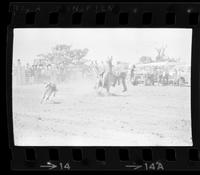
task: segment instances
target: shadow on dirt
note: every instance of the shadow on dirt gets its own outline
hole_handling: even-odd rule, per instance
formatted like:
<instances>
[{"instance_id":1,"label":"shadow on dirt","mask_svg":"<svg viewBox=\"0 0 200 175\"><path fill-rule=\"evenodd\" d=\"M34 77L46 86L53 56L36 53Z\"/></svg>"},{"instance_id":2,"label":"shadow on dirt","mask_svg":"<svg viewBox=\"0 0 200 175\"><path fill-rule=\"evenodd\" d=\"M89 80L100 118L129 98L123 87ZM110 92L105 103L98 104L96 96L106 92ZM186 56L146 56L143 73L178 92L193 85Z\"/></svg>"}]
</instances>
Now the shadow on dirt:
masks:
<instances>
[{"instance_id":1,"label":"shadow on dirt","mask_svg":"<svg viewBox=\"0 0 200 175\"><path fill-rule=\"evenodd\" d=\"M53 101L50 103L55 104L61 104L61 102L59 101Z\"/></svg>"},{"instance_id":2,"label":"shadow on dirt","mask_svg":"<svg viewBox=\"0 0 200 175\"><path fill-rule=\"evenodd\" d=\"M118 94L112 93L107 96L110 96L123 97L127 97L131 95L126 94Z\"/></svg>"},{"instance_id":3,"label":"shadow on dirt","mask_svg":"<svg viewBox=\"0 0 200 175\"><path fill-rule=\"evenodd\" d=\"M98 92L97 95L103 97L107 97L111 96L116 97L127 97L131 95L125 94L121 94L111 93L107 94L100 92Z\"/></svg>"}]
</instances>

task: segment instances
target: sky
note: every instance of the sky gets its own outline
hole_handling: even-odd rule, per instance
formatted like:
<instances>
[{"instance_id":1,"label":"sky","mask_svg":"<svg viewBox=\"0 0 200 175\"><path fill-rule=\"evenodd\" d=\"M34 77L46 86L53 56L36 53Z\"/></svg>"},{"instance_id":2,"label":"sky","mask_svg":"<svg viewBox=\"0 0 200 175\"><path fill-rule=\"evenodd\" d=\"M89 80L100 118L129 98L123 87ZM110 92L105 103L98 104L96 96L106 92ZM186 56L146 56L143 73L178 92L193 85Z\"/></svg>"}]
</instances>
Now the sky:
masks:
<instances>
[{"instance_id":1,"label":"sky","mask_svg":"<svg viewBox=\"0 0 200 175\"><path fill-rule=\"evenodd\" d=\"M157 54L156 48L167 46L165 52L166 56L176 58L180 58L182 62L187 63L191 62L192 31L192 29L162 29L158 28L154 29L143 28L103 28L99 29L89 28L69 28L65 29L57 28L19 28L14 30L13 53L13 58L14 64L17 59L21 59L23 63L32 63L33 59L35 59L38 54L46 54L50 52L52 48L58 44L72 45L72 49L81 49L88 48L89 51L85 58L95 60L106 60L108 57L113 56L114 60L120 61L124 61L132 63L136 63L141 56L150 56L154 61Z\"/></svg>"}]
</instances>

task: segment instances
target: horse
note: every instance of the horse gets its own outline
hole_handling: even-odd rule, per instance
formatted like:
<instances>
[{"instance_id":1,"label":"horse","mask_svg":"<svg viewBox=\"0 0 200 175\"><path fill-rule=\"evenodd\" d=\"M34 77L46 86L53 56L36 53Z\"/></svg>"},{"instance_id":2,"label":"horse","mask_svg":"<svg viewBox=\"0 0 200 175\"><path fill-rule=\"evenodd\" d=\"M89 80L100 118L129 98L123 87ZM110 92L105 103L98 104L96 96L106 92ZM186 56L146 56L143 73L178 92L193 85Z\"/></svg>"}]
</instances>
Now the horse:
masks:
<instances>
[{"instance_id":1,"label":"horse","mask_svg":"<svg viewBox=\"0 0 200 175\"><path fill-rule=\"evenodd\" d=\"M113 67L114 67L112 63L112 57L109 59L108 59L106 63L107 63L108 69L103 68L105 69L103 71L99 71L99 67L96 65L97 78L98 78L96 89L97 87L97 89L101 87L106 89L107 93L110 94L110 90L111 86L115 87L117 83L119 86L121 80L123 87L123 92L127 91L126 80L126 72L124 71L117 70L113 71Z\"/></svg>"}]
</instances>

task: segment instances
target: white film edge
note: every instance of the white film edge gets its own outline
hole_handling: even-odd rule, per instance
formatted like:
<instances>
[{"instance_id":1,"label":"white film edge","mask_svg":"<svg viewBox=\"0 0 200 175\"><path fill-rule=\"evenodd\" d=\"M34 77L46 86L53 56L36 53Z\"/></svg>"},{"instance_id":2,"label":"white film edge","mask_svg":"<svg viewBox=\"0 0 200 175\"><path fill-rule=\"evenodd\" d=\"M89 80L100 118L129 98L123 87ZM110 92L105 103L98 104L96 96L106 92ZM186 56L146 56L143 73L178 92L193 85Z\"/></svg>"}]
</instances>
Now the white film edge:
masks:
<instances>
[{"instance_id":1,"label":"white film edge","mask_svg":"<svg viewBox=\"0 0 200 175\"><path fill-rule=\"evenodd\" d=\"M109 28L100 29L96 28L44 29L31 28L27 29L21 28L14 30L12 79L14 142L16 146L192 146L191 121L191 63L192 29L171 29L167 28L161 29L149 28L143 29L137 28L117 28L113 29Z\"/></svg>"}]
</instances>

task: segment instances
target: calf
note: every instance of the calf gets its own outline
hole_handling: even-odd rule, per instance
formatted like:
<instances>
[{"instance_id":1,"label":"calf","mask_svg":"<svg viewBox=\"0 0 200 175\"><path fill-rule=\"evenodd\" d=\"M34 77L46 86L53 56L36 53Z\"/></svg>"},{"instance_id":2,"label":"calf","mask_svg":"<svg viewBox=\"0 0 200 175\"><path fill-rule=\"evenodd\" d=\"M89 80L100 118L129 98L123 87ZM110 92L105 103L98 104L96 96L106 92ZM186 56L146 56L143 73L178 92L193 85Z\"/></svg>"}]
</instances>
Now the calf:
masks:
<instances>
[{"instance_id":1,"label":"calf","mask_svg":"<svg viewBox=\"0 0 200 175\"><path fill-rule=\"evenodd\" d=\"M46 101L47 101L51 98L49 97L55 97L57 90L56 84L50 82L46 84L48 85L45 86L45 91L42 98L41 103L45 100Z\"/></svg>"}]
</instances>

